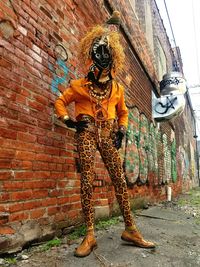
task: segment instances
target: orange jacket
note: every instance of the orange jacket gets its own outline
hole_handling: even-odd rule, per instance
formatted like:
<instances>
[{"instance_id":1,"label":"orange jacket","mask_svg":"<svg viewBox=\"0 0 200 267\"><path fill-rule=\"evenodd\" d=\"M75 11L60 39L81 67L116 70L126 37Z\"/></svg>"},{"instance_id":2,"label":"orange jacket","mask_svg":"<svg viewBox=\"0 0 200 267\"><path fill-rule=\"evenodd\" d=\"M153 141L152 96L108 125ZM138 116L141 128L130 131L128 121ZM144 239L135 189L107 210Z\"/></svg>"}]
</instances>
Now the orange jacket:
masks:
<instances>
[{"instance_id":1,"label":"orange jacket","mask_svg":"<svg viewBox=\"0 0 200 267\"><path fill-rule=\"evenodd\" d=\"M75 102L75 113L76 119L79 115L83 114L92 116L94 119L94 111L93 106L89 92L89 88L88 84L90 83L84 78L79 79L71 81L70 87L66 89L62 95L56 100L55 105L57 116L61 118L68 114L67 107L71 102ZM109 99L105 99L102 101L102 105L105 110L107 110L108 115L107 119L113 119L118 118L118 126L124 125L123 126L127 127L128 121L128 110L125 104L124 93L124 87L119 84L115 81L112 81L112 91Z\"/></svg>"}]
</instances>

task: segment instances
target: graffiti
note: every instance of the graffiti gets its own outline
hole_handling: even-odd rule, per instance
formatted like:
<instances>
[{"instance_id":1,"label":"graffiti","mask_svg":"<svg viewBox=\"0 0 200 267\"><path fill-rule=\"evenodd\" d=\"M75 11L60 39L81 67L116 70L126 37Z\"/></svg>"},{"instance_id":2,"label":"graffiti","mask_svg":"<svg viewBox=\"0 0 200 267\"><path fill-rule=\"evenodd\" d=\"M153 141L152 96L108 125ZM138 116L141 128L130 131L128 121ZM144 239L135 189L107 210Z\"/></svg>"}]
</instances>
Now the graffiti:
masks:
<instances>
[{"instance_id":1,"label":"graffiti","mask_svg":"<svg viewBox=\"0 0 200 267\"><path fill-rule=\"evenodd\" d=\"M172 181L175 182L176 182L177 178L177 174L176 161L176 141L174 138L171 145L171 171Z\"/></svg>"},{"instance_id":2,"label":"graffiti","mask_svg":"<svg viewBox=\"0 0 200 267\"><path fill-rule=\"evenodd\" d=\"M125 173L128 184L133 184L137 181L139 174L139 155L138 151L139 133L139 110L135 107L130 110L129 115L129 122L127 132L126 141L125 154L124 165Z\"/></svg>"},{"instance_id":3,"label":"graffiti","mask_svg":"<svg viewBox=\"0 0 200 267\"><path fill-rule=\"evenodd\" d=\"M167 95L166 99L165 103L159 102L155 105L155 111L160 114L166 114L169 110L170 109L175 109L174 104L176 100L177 102L177 97L173 97L172 94L170 97L168 96Z\"/></svg>"},{"instance_id":4,"label":"graffiti","mask_svg":"<svg viewBox=\"0 0 200 267\"><path fill-rule=\"evenodd\" d=\"M158 131L156 137L157 148L158 164L158 184L161 185L163 180L164 172L164 167L163 169L164 164L164 160L163 145L161 137L161 132Z\"/></svg>"},{"instance_id":5,"label":"graffiti","mask_svg":"<svg viewBox=\"0 0 200 267\"><path fill-rule=\"evenodd\" d=\"M169 148L167 137L166 133L165 135L164 133L162 137L163 142L163 146L164 160L164 173L162 181L164 184L168 184L171 178L171 152Z\"/></svg>"},{"instance_id":6,"label":"graffiti","mask_svg":"<svg viewBox=\"0 0 200 267\"><path fill-rule=\"evenodd\" d=\"M70 77L69 73L70 73L77 79L78 77L76 73L76 71L72 71L66 64L66 62L68 59L68 55L66 50L63 45L59 44L55 46L54 50L54 54L57 59L54 65L50 63L49 64L49 68L50 70L53 74L53 79L51 84L51 88L52 92L58 95L59 95L63 92L60 92L59 87L59 85L66 85L66 87L69 83Z\"/></svg>"},{"instance_id":7,"label":"graffiti","mask_svg":"<svg viewBox=\"0 0 200 267\"><path fill-rule=\"evenodd\" d=\"M177 84L184 82L180 80L182 79L178 79L177 77L172 77L170 78L169 78L165 80L165 79L160 82L160 86L161 90L167 86L170 85L174 84L175 85L179 85Z\"/></svg>"},{"instance_id":8,"label":"graffiti","mask_svg":"<svg viewBox=\"0 0 200 267\"><path fill-rule=\"evenodd\" d=\"M151 171L151 177L153 177L153 181L154 185L162 184L170 182L171 176L171 164L172 166L171 157L171 148L168 144L166 134L162 135L155 126L151 123L149 124L148 120L144 114L140 114L138 109L135 107L129 110L129 121L127 131L125 148L124 165L125 173L128 184L133 184L137 182L141 184L145 184L148 180L148 175ZM174 163L174 168L176 168Z\"/></svg>"},{"instance_id":9,"label":"graffiti","mask_svg":"<svg viewBox=\"0 0 200 267\"><path fill-rule=\"evenodd\" d=\"M68 55L66 50L64 46L60 44L57 44L54 48L54 54L57 59L60 59L65 62L68 60Z\"/></svg>"},{"instance_id":10,"label":"graffiti","mask_svg":"<svg viewBox=\"0 0 200 267\"><path fill-rule=\"evenodd\" d=\"M151 180L154 185L158 185L167 184L171 181L176 183L177 177L177 164L176 157L178 156L176 153L176 141L174 137L171 143L168 139L167 135L162 133L157 126L152 123L154 122L149 123L148 119L144 114L140 114L138 109L134 107L129 109L129 121L128 125L126 138L125 143L125 147L123 149L124 156L122 155L124 170L128 185L132 185L136 183L140 184L144 184L148 182L148 178L151 177ZM183 175L187 176L189 172L188 162L186 159L185 153L182 158L184 163L184 167L182 167ZM184 173L186 167L186 173Z\"/></svg>"},{"instance_id":11,"label":"graffiti","mask_svg":"<svg viewBox=\"0 0 200 267\"><path fill-rule=\"evenodd\" d=\"M185 181L189 176L189 158L187 153L184 148L180 146L179 149L179 155L180 161L181 175Z\"/></svg>"},{"instance_id":12,"label":"graffiti","mask_svg":"<svg viewBox=\"0 0 200 267\"><path fill-rule=\"evenodd\" d=\"M153 172L153 183L154 185L158 185L158 164L157 147L156 138L158 129L155 127L154 127L153 123L150 123L149 132L149 149L147 153L148 157L149 166L149 170L152 174Z\"/></svg>"},{"instance_id":13,"label":"graffiti","mask_svg":"<svg viewBox=\"0 0 200 267\"><path fill-rule=\"evenodd\" d=\"M156 121L165 121L170 120L175 117L179 115L184 109L185 105L185 99L184 94L186 91L186 82L181 73L173 72L171 72L164 75L163 79L160 83L161 97L159 98L153 98L153 116Z\"/></svg>"},{"instance_id":14,"label":"graffiti","mask_svg":"<svg viewBox=\"0 0 200 267\"><path fill-rule=\"evenodd\" d=\"M138 145L139 155L139 179L142 184L146 183L148 178L148 161L147 157L148 143L148 138L149 134L148 129L148 121L145 115L144 114L140 114L140 124L139 128L140 132L139 147Z\"/></svg>"},{"instance_id":15,"label":"graffiti","mask_svg":"<svg viewBox=\"0 0 200 267\"><path fill-rule=\"evenodd\" d=\"M59 90L58 88L59 84L64 84L67 78L68 73L68 69L69 70L67 66L66 66L64 61L60 59L59 58L56 62L56 63L60 69L63 73L63 76L61 76L57 75L57 74L52 64L49 63L49 67L50 69L53 73L53 79L51 84L51 88L54 93L59 94Z\"/></svg>"}]
</instances>

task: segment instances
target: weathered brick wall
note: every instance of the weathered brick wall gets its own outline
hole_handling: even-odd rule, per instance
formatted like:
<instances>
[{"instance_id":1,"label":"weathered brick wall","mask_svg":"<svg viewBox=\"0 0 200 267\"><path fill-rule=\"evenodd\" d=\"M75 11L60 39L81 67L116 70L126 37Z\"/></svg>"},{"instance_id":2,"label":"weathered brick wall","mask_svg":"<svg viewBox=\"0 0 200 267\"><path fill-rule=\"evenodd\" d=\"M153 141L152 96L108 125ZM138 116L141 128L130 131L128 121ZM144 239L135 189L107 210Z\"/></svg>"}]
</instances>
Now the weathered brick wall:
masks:
<instances>
[{"instance_id":1,"label":"weathered brick wall","mask_svg":"<svg viewBox=\"0 0 200 267\"><path fill-rule=\"evenodd\" d=\"M166 64L167 62L167 70L168 72L173 71L173 53L171 49L168 48L170 48L170 44L169 39L167 35L166 30L163 23L162 19L159 15L159 10L154 0L151 1L152 7L152 16L153 20L154 36L154 42L156 38L158 38L161 44L164 51L165 55L167 59ZM155 48L154 53L156 57L157 55L157 48L155 45L154 50Z\"/></svg>"},{"instance_id":2,"label":"weathered brick wall","mask_svg":"<svg viewBox=\"0 0 200 267\"><path fill-rule=\"evenodd\" d=\"M26 243L41 238L50 237L64 228L82 221L80 199L80 178L78 158L73 132L55 119L53 103L58 96L53 91L56 85L61 91L69 84L69 80L85 75L77 57L77 52L79 40L89 26L104 22L108 17L112 9L119 9L122 14L121 36L126 55L126 61L124 69L118 78L125 87L127 106L136 106L150 124L152 119L151 102L151 90L159 92L158 81L154 65L155 61L138 21L131 9L129 2L123 3L117 0L113 1L82 1L60 0L56 1L48 0L17 0L13 2L0 0L0 18L7 19L11 17L13 21L14 37L0 39L0 86L1 94L0 159L0 185L1 189L0 200L0 235L0 251L15 251L19 249ZM97 216L109 215L116 210L116 204L113 187L98 152L95 165L96 174L94 185L94 196ZM148 184L131 186L129 192L132 200L138 197L145 197L149 199L166 199L165 187L162 183L157 183L158 177L157 169L149 173ZM62 43L68 55L68 61L59 61L55 52L56 45ZM181 191L180 178L174 185L175 195ZM73 117L73 105L70 111ZM61 82L58 77L65 77ZM154 146L154 151L158 150Z\"/></svg>"}]
</instances>

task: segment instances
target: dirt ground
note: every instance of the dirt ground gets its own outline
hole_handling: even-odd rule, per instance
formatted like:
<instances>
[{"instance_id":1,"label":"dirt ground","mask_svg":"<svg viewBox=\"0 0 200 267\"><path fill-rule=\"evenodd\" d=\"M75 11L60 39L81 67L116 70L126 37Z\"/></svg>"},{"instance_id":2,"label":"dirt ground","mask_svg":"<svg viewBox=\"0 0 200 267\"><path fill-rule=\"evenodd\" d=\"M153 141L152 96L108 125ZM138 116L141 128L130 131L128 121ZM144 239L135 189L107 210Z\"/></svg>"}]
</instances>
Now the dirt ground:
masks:
<instances>
[{"instance_id":1,"label":"dirt ground","mask_svg":"<svg viewBox=\"0 0 200 267\"><path fill-rule=\"evenodd\" d=\"M120 239L124 226L121 218L117 224L110 226L103 230L98 230L96 233L98 248L87 257L83 258L74 257L73 253L75 248L82 239L82 237L74 241L70 242L67 236L63 237L59 246L55 247L51 247L47 250L43 251L44 245L35 246L25 250L16 255L13 259L9 258L4 258L0 259L0 267L10 266L15 267L97 267L142 267L146 266L151 267L190 267L196 267L200 266L200 189L196 188L190 192L182 195L179 199L149 207L148 209L136 211L135 219L138 227L146 239L156 242L157 245L155 249L145 249L136 247L126 243Z\"/></svg>"}]
</instances>

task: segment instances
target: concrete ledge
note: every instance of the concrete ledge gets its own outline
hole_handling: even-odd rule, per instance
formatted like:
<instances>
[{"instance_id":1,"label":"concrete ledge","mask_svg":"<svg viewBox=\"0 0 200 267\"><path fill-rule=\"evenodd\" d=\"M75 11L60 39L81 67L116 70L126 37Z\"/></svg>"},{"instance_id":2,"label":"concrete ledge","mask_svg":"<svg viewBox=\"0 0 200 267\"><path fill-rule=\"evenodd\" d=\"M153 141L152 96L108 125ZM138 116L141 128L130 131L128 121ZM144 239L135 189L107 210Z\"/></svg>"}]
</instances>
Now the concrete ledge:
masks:
<instances>
[{"instance_id":1,"label":"concrete ledge","mask_svg":"<svg viewBox=\"0 0 200 267\"><path fill-rule=\"evenodd\" d=\"M109 206L96 206L95 209L95 219L97 219L108 218L110 215L110 211Z\"/></svg>"}]
</instances>

